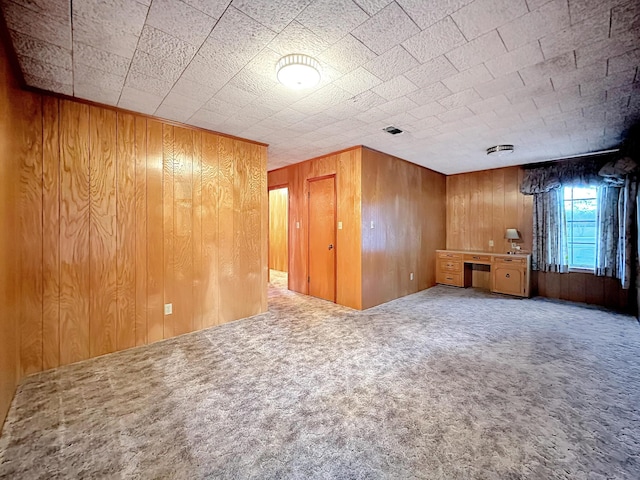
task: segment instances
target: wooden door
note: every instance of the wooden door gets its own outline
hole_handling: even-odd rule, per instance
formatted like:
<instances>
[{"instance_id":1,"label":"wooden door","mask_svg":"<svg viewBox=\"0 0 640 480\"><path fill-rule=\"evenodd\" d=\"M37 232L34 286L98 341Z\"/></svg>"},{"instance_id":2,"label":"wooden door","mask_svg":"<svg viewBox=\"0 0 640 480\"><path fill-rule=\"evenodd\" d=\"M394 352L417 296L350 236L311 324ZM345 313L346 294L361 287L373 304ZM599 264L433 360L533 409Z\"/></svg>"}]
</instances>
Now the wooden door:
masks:
<instances>
[{"instance_id":1,"label":"wooden door","mask_svg":"<svg viewBox=\"0 0 640 480\"><path fill-rule=\"evenodd\" d=\"M335 194L335 176L316 179L310 179L308 184L309 198L308 259L308 294L320 298L335 302L335 261L336 257L335 228L336 203Z\"/></svg>"}]
</instances>

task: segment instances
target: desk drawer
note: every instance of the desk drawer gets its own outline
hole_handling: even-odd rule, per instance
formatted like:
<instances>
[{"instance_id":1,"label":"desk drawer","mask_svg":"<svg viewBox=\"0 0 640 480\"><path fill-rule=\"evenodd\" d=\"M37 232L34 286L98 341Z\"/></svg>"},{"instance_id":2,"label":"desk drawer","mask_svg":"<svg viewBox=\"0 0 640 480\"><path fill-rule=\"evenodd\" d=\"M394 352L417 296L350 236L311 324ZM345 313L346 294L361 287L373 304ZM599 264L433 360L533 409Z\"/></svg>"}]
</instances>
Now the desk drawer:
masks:
<instances>
[{"instance_id":1,"label":"desk drawer","mask_svg":"<svg viewBox=\"0 0 640 480\"><path fill-rule=\"evenodd\" d=\"M526 264L526 258L525 258L513 256L509 257L494 257L494 263L502 265L514 265L525 266Z\"/></svg>"},{"instance_id":2,"label":"desk drawer","mask_svg":"<svg viewBox=\"0 0 640 480\"><path fill-rule=\"evenodd\" d=\"M443 259L462 259L462 254L458 253L442 252L438 252L438 258Z\"/></svg>"},{"instance_id":3,"label":"desk drawer","mask_svg":"<svg viewBox=\"0 0 640 480\"><path fill-rule=\"evenodd\" d=\"M436 283L444 284L461 287L464 286L463 282L462 273L455 273L438 271L436 274Z\"/></svg>"},{"instance_id":4,"label":"desk drawer","mask_svg":"<svg viewBox=\"0 0 640 480\"><path fill-rule=\"evenodd\" d=\"M491 262L491 256L489 255L475 254L465 254L464 256L464 260L465 262L474 263L483 263L490 264Z\"/></svg>"},{"instance_id":5,"label":"desk drawer","mask_svg":"<svg viewBox=\"0 0 640 480\"><path fill-rule=\"evenodd\" d=\"M442 272L460 272L462 269L462 262L459 260L439 259L438 263L439 265L438 270Z\"/></svg>"}]
</instances>

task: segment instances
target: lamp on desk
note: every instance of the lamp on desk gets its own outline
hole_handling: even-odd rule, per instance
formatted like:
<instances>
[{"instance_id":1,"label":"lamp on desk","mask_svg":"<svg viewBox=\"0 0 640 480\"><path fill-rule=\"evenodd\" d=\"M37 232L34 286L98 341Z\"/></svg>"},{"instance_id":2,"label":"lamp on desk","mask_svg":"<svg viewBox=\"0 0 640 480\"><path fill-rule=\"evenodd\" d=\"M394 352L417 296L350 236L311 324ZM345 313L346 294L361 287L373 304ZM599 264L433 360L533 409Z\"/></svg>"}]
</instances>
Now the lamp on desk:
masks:
<instances>
[{"instance_id":1,"label":"lamp on desk","mask_svg":"<svg viewBox=\"0 0 640 480\"><path fill-rule=\"evenodd\" d=\"M517 230L518 229L511 228L507 228L506 231L505 235L505 239L509 240L511 243L511 250L507 253L513 254L518 253L516 252L520 249L519 247L515 242L516 240L520 240L520 236Z\"/></svg>"}]
</instances>

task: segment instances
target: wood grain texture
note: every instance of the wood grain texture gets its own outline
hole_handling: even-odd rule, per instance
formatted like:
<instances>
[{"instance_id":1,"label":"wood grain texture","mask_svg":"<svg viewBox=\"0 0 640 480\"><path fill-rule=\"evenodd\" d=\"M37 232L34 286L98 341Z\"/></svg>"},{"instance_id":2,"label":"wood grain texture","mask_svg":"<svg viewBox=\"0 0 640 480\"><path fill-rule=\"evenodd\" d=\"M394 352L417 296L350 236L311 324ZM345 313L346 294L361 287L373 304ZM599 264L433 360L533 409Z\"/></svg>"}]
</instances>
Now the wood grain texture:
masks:
<instances>
[{"instance_id":1,"label":"wood grain texture","mask_svg":"<svg viewBox=\"0 0 640 480\"><path fill-rule=\"evenodd\" d=\"M204 328L204 324L203 313L204 309L203 270L203 252L202 205L202 133L195 130L193 138L193 157L192 166L193 197L192 220L193 229L192 242L193 251L192 256L193 260L193 278L192 282L193 294L193 317L192 330L199 330Z\"/></svg>"},{"instance_id":2,"label":"wood grain texture","mask_svg":"<svg viewBox=\"0 0 640 480\"><path fill-rule=\"evenodd\" d=\"M163 208L162 212L163 228L163 281L164 285L163 304L172 304L176 298L175 286L174 233L174 126L164 124L162 128L163 136L162 159L163 157L162 196L162 202ZM164 315L163 320L163 338L169 338L174 336L174 315Z\"/></svg>"},{"instance_id":3,"label":"wood grain texture","mask_svg":"<svg viewBox=\"0 0 640 480\"><path fill-rule=\"evenodd\" d=\"M236 277L239 273L236 266L237 261L234 257L234 232L235 228L234 221L234 164L233 140L226 138L218 138L219 151L218 156L219 161L218 180L219 190L218 199L218 216L219 222L218 243L219 247L218 254L219 296L220 301L218 323L225 323L234 319L235 311L234 300L237 292Z\"/></svg>"},{"instance_id":4,"label":"wood grain texture","mask_svg":"<svg viewBox=\"0 0 640 480\"><path fill-rule=\"evenodd\" d=\"M42 248L43 270L43 371L60 365L60 311L59 307L60 287L60 156L59 133L59 100L51 97L43 97L43 183L42 187L43 225L43 241Z\"/></svg>"},{"instance_id":5,"label":"wood grain texture","mask_svg":"<svg viewBox=\"0 0 640 480\"><path fill-rule=\"evenodd\" d=\"M3 423L13 397L16 386L19 380L19 353L20 341L19 324L21 312L20 297L20 234L20 222L19 209L15 207L20 204L20 163L18 152L24 149L20 141L23 135L20 131L20 127L27 118L22 107L23 102L33 102L34 93L20 91L17 78L11 68L4 42L0 42L0 110L2 114L0 118L0 300L3 306L0 316L0 429Z\"/></svg>"},{"instance_id":6,"label":"wood grain texture","mask_svg":"<svg viewBox=\"0 0 640 480\"><path fill-rule=\"evenodd\" d=\"M445 217L443 213L445 181L445 176L389 155L363 148L362 167L362 308L368 308L417 291L435 285L435 250L443 247L445 243Z\"/></svg>"},{"instance_id":7,"label":"wood grain texture","mask_svg":"<svg viewBox=\"0 0 640 480\"><path fill-rule=\"evenodd\" d=\"M219 307L220 299L219 292L220 288L218 263L219 241L218 207L220 202L221 187L218 180L219 176L218 160L219 152L219 137L205 132L202 137L202 233L202 259L201 290L203 295L202 310L204 329L218 324L219 320Z\"/></svg>"},{"instance_id":8,"label":"wood grain texture","mask_svg":"<svg viewBox=\"0 0 640 480\"><path fill-rule=\"evenodd\" d=\"M288 266L288 188L269 189L269 268L280 271L287 272Z\"/></svg>"},{"instance_id":9,"label":"wood grain texture","mask_svg":"<svg viewBox=\"0 0 640 480\"><path fill-rule=\"evenodd\" d=\"M362 279L361 204L362 148L340 152L336 158L337 221L342 223L343 228L337 230L336 251L337 278L336 293L336 303L356 309L362 309Z\"/></svg>"},{"instance_id":10,"label":"wood grain texture","mask_svg":"<svg viewBox=\"0 0 640 480\"><path fill-rule=\"evenodd\" d=\"M155 121L147 121L147 232L146 236L147 254L146 270L147 274L147 339L149 343L164 339L164 263L163 214L164 205L163 196L163 124Z\"/></svg>"},{"instance_id":11,"label":"wood grain texture","mask_svg":"<svg viewBox=\"0 0 640 480\"><path fill-rule=\"evenodd\" d=\"M308 179L309 196L308 203L309 207L308 264L308 272L309 294L335 303L336 293L335 268L336 262L335 253L336 233L335 176L318 179Z\"/></svg>"},{"instance_id":12,"label":"wood grain texture","mask_svg":"<svg viewBox=\"0 0 640 480\"><path fill-rule=\"evenodd\" d=\"M147 203L147 128L146 119L136 116L135 121L135 270L134 274L135 280L135 342L136 346L148 344L148 277L147 262L148 256L147 233L148 216Z\"/></svg>"},{"instance_id":13,"label":"wood grain texture","mask_svg":"<svg viewBox=\"0 0 640 480\"><path fill-rule=\"evenodd\" d=\"M117 351L136 346L136 211L137 204L136 179L136 118L129 114L117 113L117 142L116 181L117 191L116 214L116 228L117 250L116 267L117 289L116 346Z\"/></svg>"},{"instance_id":14,"label":"wood grain texture","mask_svg":"<svg viewBox=\"0 0 640 480\"><path fill-rule=\"evenodd\" d=\"M90 323L89 327L90 343L90 356L98 356L116 350L117 301L117 288L116 189L116 139L117 117L115 112L90 106L90 232Z\"/></svg>"},{"instance_id":15,"label":"wood grain texture","mask_svg":"<svg viewBox=\"0 0 640 480\"><path fill-rule=\"evenodd\" d=\"M89 160L89 106L62 99L60 103L60 184L61 199L60 206L60 363L66 364L90 358L89 322L90 284L90 259L89 236L90 227Z\"/></svg>"},{"instance_id":16,"label":"wood grain texture","mask_svg":"<svg viewBox=\"0 0 640 480\"><path fill-rule=\"evenodd\" d=\"M521 167L508 167L508 168L489 170L449 176L446 179L447 249L458 250L468 249L501 252L505 252L510 249L510 244L504 237L506 228L517 228L522 238L518 243L524 251L531 251L533 232L533 196L519 194L519 186L523 176ZM531 294L557 299L567 300L605 306L619 310L629 309L628 291L622 290L618 282L591 274L579 273L558 274L554 273L532 272ZM473 269L473 286L487 288L487 273ZM489 247L489 239L496 243L493 249Z\"/></svg>"},{"instance_id":17,"label":"wood grain texture","mask_svg":"<svg viewBox=\"0 0 640 480\"><path fill-rule=\"evenodd\" d=\"M20 221L21 297L20 334L20 375L24 376L42 370L43 319L42 312L43 279L42 274L42 159L42 99L35 96L28 96L22 103L23 114L14 125L14 134L19 146L14 152L20 163Z\"/></svg>"},{"instance_id":18,"label":"wood grain texture","mask_svg":"<svg viewBox=\"0 0 640 480\"><path fill-rule=\"evenodd\" d=\"M183 334L193 330L193 207L193 168L194 142L193 131L175 127L174 132L173 195L173 275L173 311L172 318L174 327L173 335Z\"/></svg>"}]
</instances>

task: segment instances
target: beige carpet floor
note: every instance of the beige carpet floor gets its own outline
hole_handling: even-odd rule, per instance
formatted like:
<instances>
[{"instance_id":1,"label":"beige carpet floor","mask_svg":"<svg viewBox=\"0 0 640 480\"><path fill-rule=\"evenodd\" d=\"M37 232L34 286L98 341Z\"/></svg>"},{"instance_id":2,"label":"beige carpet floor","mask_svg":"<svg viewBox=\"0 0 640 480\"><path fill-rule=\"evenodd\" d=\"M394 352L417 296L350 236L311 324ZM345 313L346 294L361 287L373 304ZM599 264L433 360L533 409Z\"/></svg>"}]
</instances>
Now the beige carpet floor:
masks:
<instances>
[{"instance_id":1,"label":"beige carpet floor","mask_svg":"<svg viewBox=\"0 0 640 480\"><path fill-rule=\"evenodd\" d=\"M286 291L283 278L276 274L270 289L270 312L256 317L31 376L20 384L0 439L0 477L15 479L64 478L381 479L640 479L640 325L633 317L573 304L490 295L480 291L440 286L361 312Z\"/></svg>"}]
</instances>

